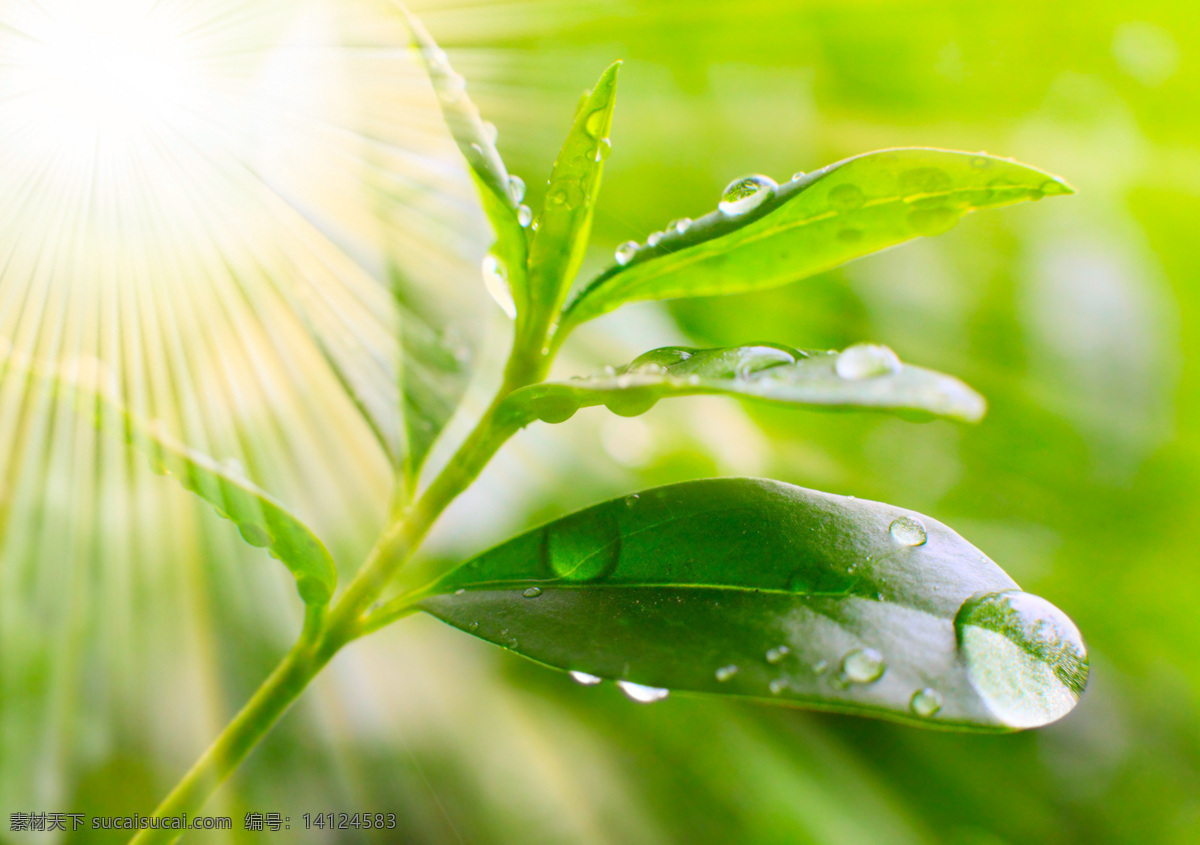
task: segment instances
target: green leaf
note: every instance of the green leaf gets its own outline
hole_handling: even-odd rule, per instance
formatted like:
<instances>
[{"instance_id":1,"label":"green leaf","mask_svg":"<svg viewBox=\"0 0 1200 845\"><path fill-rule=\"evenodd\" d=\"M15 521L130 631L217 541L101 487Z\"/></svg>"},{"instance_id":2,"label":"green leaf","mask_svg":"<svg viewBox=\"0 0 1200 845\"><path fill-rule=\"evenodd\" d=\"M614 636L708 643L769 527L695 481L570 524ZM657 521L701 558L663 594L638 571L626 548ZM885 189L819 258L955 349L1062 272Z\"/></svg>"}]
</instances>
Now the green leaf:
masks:
<instances>
[{"instance_id":1,"label":"green leaf","mask_svg":"<svg viewBox=\"0 0 1200 845\"><path fill-rule=\"evenodd\" d=\"M528 532L477 557L431 586L416 606L464 631L553 667L622 683L633 698L650 699L674 690L716 693L889 718L935 727L1007 731L1049 723L1072 709L1087 681L1087 656L1078 630L1060 610L1019 588L998 566L942 523L890 505L822 493L764 479L714 479L669 486L601 504Z\"/></svg>"},{"instance_id":2,"label":"green leaf","mask_svg":"<svg viewBox=\"0 0 1200 845\"><path fill-rule=\"evenodd\" d=\"M572 126L553 167L544 207L539 217L530 252L530 295L533 307L540 313L551 315L557 312L582 262L590 234L595 202L600 187L604 161L611 149L609 140L615 103L617 77L621 63L617 61L603 73L594 88L580 104Z\"/></svg>"},{"instance_id":3,"label":"green leaf","mask_svg":"<svg viewBox=\"0 0 1200 845\"><path fill-rule=\"evenodd\" d=\"M574 299L561 320L558 342L575 326L632 301L729 294L778 286L829 269L856 258L921 235L941 234L970 211L1073 192L1060 178L1005 158L929 148L904 148L869 153L839 162L777 187L758 205L743 213L731 215L718 210L686 226L668 229L653 246L644 246L624 265L618 264L601 274Z\"/></svg>"},{"instance_id":4,"label":"green leaf","mask_svg":"<svg viewBox=\"0 0 1200 845\"><path fill-rule=\"evenodd\" d=\"M494 141L494 128L484 123L477 108L466 93L464 78L453 70L447 58L422 23L399 3L405 16L437 94L446 124L470 168L480 194L482 207L494 229L497 241L491 252L499 263L497 271L485 273L490 293L509 312L524 313L527 299L527 235L520 218L530 212L520 204L524 191L524 184L509 175ZM506 293L495 286L495 280L508 289Z\"/></svg>"},{"instance_id":5,"label":"green leaf","mask_svg":"<svg viewBox=\"0 0 1200 845\"><path fill-rule=\"evenodd\" d=\"M976 423L986 411L986 400L958 379L919 367L901 363L888 348L862 343L843 352L801 351L784 345L764 344L703 350L671 346L647 352L626 367L571 381L541 383L514 392L507 401L511 410L526 422L536 418L556 424L570 418L579 408L603 404L619 415L633 416L649 410L660 398L701 394L732 395L784 404L816 407L874 409L947 417Z\"/></svg>"}]
</instances>

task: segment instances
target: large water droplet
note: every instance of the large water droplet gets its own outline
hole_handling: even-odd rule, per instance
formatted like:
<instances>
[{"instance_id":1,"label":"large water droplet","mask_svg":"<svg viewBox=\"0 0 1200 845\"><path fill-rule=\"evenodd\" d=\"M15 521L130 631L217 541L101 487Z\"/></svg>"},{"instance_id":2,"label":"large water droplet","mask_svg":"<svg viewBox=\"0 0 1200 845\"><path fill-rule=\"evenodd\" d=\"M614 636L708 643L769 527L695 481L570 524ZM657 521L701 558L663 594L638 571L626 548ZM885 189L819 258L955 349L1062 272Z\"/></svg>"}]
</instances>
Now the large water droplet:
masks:
<instances>
[{"instance_id":1,"label":"large water droplet","mask_svg":"<svg viewBox=\"0 0 1200 845\"><path fill-rule=\"evenodd\" d=\"M546 567L552 576L572 582L593 581L607 577L617 566L620 560L621 534L617 518L610 510L604 509L592 513L575 514L545 526L543 551Z\"/></svg>"},{"instance_id":2,"label":"large water droplet","mask_svg":"<svg viewBox=\"0 0 1200 845\"><path fill-rule=\"evenodd\" d=\"M900 371L901 364L897 355L889 347L881 345L862 343L847 348L839 354L835 363L835 370L838 376L851 380L860 380L893 374Z\"/></svg>"},{"instance_id":3,"label":"large water droplet","mask_svg":"<svg viewBox=\"0 0 1200 845\"><path fill-rule=\"evenodd\" d=\"M931 208L916 208L907 215L909 223L917 234L925 236L935 236L944 233L954 227L962 215L961 210L944 206Z\"/></svg>"},{"instance_id":4,"label":"large water droplet","mask_svg":"<svg viewBox=\"0 0 1200 845\"><path fill-rule=\"evenodd\" d=\"M534 415L541 421L552 424L562 423L571 418L579 408L579 402L567 393L552 392L535 397L531 402L531 409Z\"/></svg>"},{"instance_id":5,"label":"large water droplet","mask_svg":"<svg viewBox=\"0 0 1200 845\"><path fill-rule=\"evenodd\" d=\"M935 689L927 687L915 692L910 701L910 707L913 713L923 718L929 718L936 714L942 707L942 697Z\"/></svg>"},{"instance_id":6,"label":"large water droplet","mask_svg":"<svg viewBox=\"0 0 1200 845\"><path fill-rule=\"evenodd\" d=\"M493 254L488 254L483 260L481 267L483 281L488 292L510 319L516 317L516 309L509 283L506 265Z\"/></svg>"},{"instance_id":7,"label":"large water droplet","mask_svg":"<svg viewBox=\"0 0 1200 845\"><path fill-rule=\"evenodd\" d=\"M602 678L577 670L572 670L568 673L574 681L582 685L589 686L595 685L601 683Z\"/></svg>"},{"instance_id":8,"label":"large water droplet","mask_svg":"<svg viewBox=\"0 0 1200 845\"><path fill-rule=\"evenodd\" d=\"M621 680L616 683L627 697L638 703L650 703L663 700L670 694L668 689L645 686L627 681Z\"/></svg>"},{"instance_id":9,"label":"large water droplet","mask_svg":"<svg viewBox=\"0 0 1200 845\"><path fill-rule=\"evenodd\" d=\"M963 603L955 618L958 647L966 665L971 683L992 712L1004 725L1017 728L1037 727L1059 719L1075 706L1086 685L1088 674L1088 658L1080 633L1066 614L1042 598L1015 589L974 596Z\"/></svg>"},{"instance_id":10,"label":"large water droplet","mask_svg":"<svg viewBox=\"0 0 1200 845\"><path fill-rule=\"evenodd\" d=\"M873 682L882 676L885 666L882 656L879 652L871 648L856 648L846 654L842 661L842 674L845 679L852 683L864 684Z\"/></svg>"},{"instance_id":11,"label":"large water droplet","mask_svg":"<svg viewBox=\"0 0 1200 845\"><path fill-rule=\"evenodd\" d=\"M531 586L523 591L523 596L526 598L536 598L542 595L542 588L535 586Z\"/></svg>"},{"instance_id":12,"label":"large water droplet","mask_svg":"<svg viewBox=\"0 0 1200 845\"><path fill-rule=\"evenodd\" d=\"M767 650L765 657L766 661L771 664L777 664L790 654L790 648L785 645L780 645Z\"/></svg>"},{"instance_id":13,"label":"large water droplet","mask_svg":"<svg viewBox=\"0 0 1200 845\"><path fill-rule=\"evenodd\" d=\"M612 151L612 146L609 138L603 138L598 141L596 146L592 151L592 160L597 163L605 161L610 155Z\"/></svg>"},{"instance_id":14,"label":"large water droplet","mask_svg":"<svg viewBox=\"0 0 1200 845\"><path fill-rule=\"evenodd\" d=\"M738 671L738 667L735 665L730 664L730 665L719 667L714 674L718 682L725 682L732 678Z\"/></svg>"},{"instance_id":15,"label":"large water droplet","mask_svg":"<svg viewBox=\"0 0 1200 845\"><path fill-rule=\"evenodd\" d=\"M927 532L924 526L920 521L910 517L902 515L891 522L889 526L889 533L896 542L905 546L919 546L925 544L928 538Z\"/></svg>"},{"instance_id":16,"label":"large water droplet","mask_svg":"<svg viewBox=\"0 0 1200 845\"><path fill-rule=\"evenodd\" d=\"M589 114L585 121L584 127L589 136L598 139L604 135L604 125L606 121L605 109L597 109Z\"/></svg>"},{"instance_id":17,"label":"large water droplet","mask_svg":"<svg viewBox=\"0 0 1200 845\"><path fill-rule=\"evenodd\" d=\"M628 264L638 252L640 245L637 241L627 241L618 246L615 252L615 259L618 264L623 266Z\"/></svg>"},{"instance_id":18,"label":"large water droplet","mask_svg":"<svg viewBox=\"0 0 1200 845\"><path fill-rule=\"evenodd\" d=\"M720 212L728 216L738 216L748 213L763 204L773 193L778 184L768 177L760 175L752 175L732 181L724 190L718 208Z\"/></svg>"},{"instance_id":19,"label":"large water droplet","mask_svg":"<svg viewBox=\"0 0 1200 845\"><path fill-rule=\"evenodd\" d=\"M521 203L525 197L526 191L526 184L522 178L516 175L509 175L508 184L509 195L514 203Z\"/></svg>"},{"instance_id":20,"label":"large water droplet","mask_svg":"<svg viewBox=\"0 0 1200 845\"><path fill-rule=\"evenodd\" d=\"M631 417L638 416L650 410L658 402L658 397L650 390L642 388L615 392L605 403L606 407L613 413L625 417Z\"/></svg>"},{"instance_id":21,"label":"large water droplet","mask_svg":"<svg viewBox=\"0 0 1200 845\"><path fill-rule=\"evenodd\" d=\"M517 208L517 218L519 225L523 228L527 227L532 223L533 217L533 213L529 206L522 204Z\"/></svg>"}]
</instances>

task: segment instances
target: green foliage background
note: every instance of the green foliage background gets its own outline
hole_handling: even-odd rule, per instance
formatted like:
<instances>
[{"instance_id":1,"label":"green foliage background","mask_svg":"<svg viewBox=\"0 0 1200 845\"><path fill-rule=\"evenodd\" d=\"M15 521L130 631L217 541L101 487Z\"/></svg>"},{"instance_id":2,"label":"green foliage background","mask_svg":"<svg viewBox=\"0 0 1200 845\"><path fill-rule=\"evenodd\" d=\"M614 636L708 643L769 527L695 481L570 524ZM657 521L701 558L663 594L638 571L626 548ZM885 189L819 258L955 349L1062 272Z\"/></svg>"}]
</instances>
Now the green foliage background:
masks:
<instances>
[{"instance_id":1,"label":"green foliage background","mask_svg":"<svg viewBox=\"0 0 1200 845\"><path fill-rule=\"evenodd\" d=\"M1200 839L1200 631L1193 598L1200 593L1195 537L1200 521L1200 249L1200 11L1182 2L721 2L533 0L524 4L414 5L500 133L499 147L512 171L526 177L534 206L579 94L612 59L625 58L613 140L584 276L606 265L616 244L711 210L724 183L749 171L785 178L871 148L912 145L989 150L1065 176L1077 196L968 217L955 229L777 291L731 298L635 306L581 328L560 368L564 376L679 340L710 347L766 340L812 349L882 341L908 361L961 377L989 398L991 412L979 426L910 423L866 414L817 414L686 398L637 420L619 420L594 407L563 427L534 426L512 442L473 492L451 510L430 554L467 554L539 520L653 484L717 474L752 474L914 508L951 525L996 560L1023 586L1069 612L1089 642L1092 681L1077 711L1049 729L998 737L937 733L872 721L680 696L647 707L631 704L609 685L589 689L421 617L403 622L343 654L237 775L213 811L281 810L292 818L293 835L240 834L229 841L602 842L1194 842ZM106 703L107 732L85 727L60 740L92 749L62 768L60 795L72 811L146 813L198 747L146 739L139 713L190 706L186 679L144 675ZM283 649L282 639L256 630L246 595L214 585L209 670L219 677L212 726L250 692ZM360 809L398 813L400 834L295 837L301 813Z\"/></svg>"}]
</instances>

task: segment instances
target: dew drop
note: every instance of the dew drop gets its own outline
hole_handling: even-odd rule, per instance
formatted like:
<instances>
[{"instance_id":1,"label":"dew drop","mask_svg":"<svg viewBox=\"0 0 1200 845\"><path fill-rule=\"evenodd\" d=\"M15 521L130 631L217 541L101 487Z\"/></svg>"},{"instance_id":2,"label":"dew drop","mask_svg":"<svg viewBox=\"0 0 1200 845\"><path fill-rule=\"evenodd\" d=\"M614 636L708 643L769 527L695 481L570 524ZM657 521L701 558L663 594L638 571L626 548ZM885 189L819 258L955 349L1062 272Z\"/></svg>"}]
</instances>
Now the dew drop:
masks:
<instances>
[{"instance_id":1,"label":"dew drop","mask_svg":"<svg viewBox=\"0 0 1200 845\"><path fill-rule=\"evenodd\" d=\"M528 205L521 204L518 208L517 213L517 218L519 225L523 228L527 227L532 223L533 217L532 211Z\"/></svg>"},{"instance_id":2,"label":"dew drop","mask_svg":"<svg viewBox=\"0 0 1200 845\"><path fill-rule=\"evenodd\" d=\"M666 370L691 358L693 354L693 350L681 347L664 347L647 352L635 359L628 367L628 372L641 372L652 366L659 367Z\"/></svg>"},{"instance_id":3,"label":"dew drop","mask_svg":"<svg viewBox=\"0 0 1200 845\"><path fill-rule=\"evenodd\" d=\"M647 246L652 247L656 247L661 241L664 236L664 232L653 232L647 239Z\"/></svg>"},{"instance_id":4,"label":"dew drop","mask_svg":"<svg viewBox=\"0 0 1200 845\"><path fill-rule=\"evenodd\" d=\"M900 371L901 365L897 355L889 347L881 345L863 343L853 345L838 354L835 364L835 370L838 376L850 380L860 380L893 374Z\"/></svg>"},{"instance_id":5,"label":"dew drop","mask_svg":"<svg viewBox=\"0 0 1200 845\"><path fill-rule=\"evenodd\" d=\"M804 171L797 171L791 176L791 181L797 181L801 179L806 175Z\"/></svg>"},{"instance_id":6,"label":"dew drop","mask_svg":"<svg viewBox=\"0 0 1200 845\"><path fill-rule=\"evenodd\" d=\"M467 592L465 588L460 588L454 592L454 595L459 596L463 595Z\"/></svg>"},{"instance_id":7,"label":"dew drop","mask_svg":"<svg viewBox=\"0 0 1200 845\"><path fill-rule=\"evenodd\" d=\"M484 139L490 144L494 146L498 139L498 130L494 123L487 121L483 121L482 126L482 132Z\"/></svg>"},{"instance_id":8,"label":"dew drop","mask_svg":"<svg viewBox=\"0 0 1200 845\"><path fill-rule=\"evenodd\" d=\"M531 586L523 591L523 596L526 598L536 598L542 595L542 588L535 586Z\"/></svg>"},{"instance_id":9,"label":"dew drop","mask_svg":"<svg viewBox=\"0 0 1200 845\"><path fill-rule=\"evenodd\" d=\"M591 154L593 162L598 163L605 161L610 155L612 151L612 146L609 138L603 138L598 141L597 145L593 150Z\"/></svg>"},{"instance_id":10,"label":"dew drop","mask_svg":"<svg viewBox=\"0 0 1200 845\"><path fill-rule=\"evenodd\" d=\"M221 462L221 470L227 475L244 478L246 474L245 466L238 458L230 457Z\"/></svg>"},{"instance_id":11,"label":"dew drop","mask_svg":"<svg viewBox=\"0 0 1200 845\"><path fill-rule=\"evenodd\" d=\"M722 214L733 217L745 214L757 208L770 198L778 184L768 177L760 175L752 175L735 180L728 185L723 192L718 208Z\"/></svg>"},{"instance_id":12,"label":"dew drop","mask_svg":"<svg viewBox=\"0 0 1200 845\"><path fill-rule=\"evenodd\" d=\"M489 254L483 258L481 269L484 284L488 292L510 319L516 318L516 307L512 296L508 278L506 265L493 254Z\"/></svg>"},{"instance_id":13,"label":"dew drop","mask_svg":"<svg viewBox=\"0 0 1200 845\"><path fill-rule=\"evenodd\" d=\"M271 535L263 528L259 526L247 523L243 523L238 526L240 534L247 543L253 546L260 547L265 547L269 546L272 540Z\"/></svg>"},{"instance_id":14,"label":"dew drop","mask_svg":"<svg viewBox=\"0 0 1200 845\"><path fill-rule=\"evenodd\" d=\"M593 138L598 139L602 137L606 118L605 109L597 109L588 115L585 121L584 127L587 134Z\"/></svg>"},{"instance_id":15,"label":"dew drop","mask_svg":"<svg viewBox=\"0 0 1200 845\"><path fill-rule=\"evenodd\" d=\"M926 543L928 538L927 532L923 524L918 520L905 515L902 515L891 522L889 526L889 534L898 543L905 546L920 546Z\"/></svg>"},{"instance_id":16,"label":"dew drop","mask_svg":"<svg viewBox=\"0 0 1200 845\"><path fill-rule=\"evenodd\" d=\"M910 701L910 707L913 713L923 718L929 718L936 714L942 707L942 697L935 689L927 687L915 692Z\"/></svg>"},{"instance_id":17,"label":"dew drop","mask_svg":"<svg viewBox=\"0 0 1200 845\"><path fill-rule=\"evenodd\" d=\"M571 418L579 408L579 402L569 395L560 393L548 393L536 397L531 402L531 410L538 419L546 423L555 424L564 422Z\"/></svg>"},{"instance_id":18,"label":"dew drop","mask_svg":"<svg viewBox=\"0 0 1200 845\"><path fill-rule=\"evenodd\" d=\"M615 252L615 259L617 263L622 266L626 265L635 257L641 245L636 241L627 241L618 246Z\"/></svg>"},{"instance_id":19,"label":"dew drop","mask_svg":"<svg viewBox=\"0 0 1200 845\"><path fill-rule=\"evenodd\" d=\"M991 163L990 159L982 155L974 157L971 161L971 166L976 169L984 169L990 167Z\"/></svg>"},{"instance_id":20,"label":"dew drop","mask_svg":"<svg viewBox=\"0 0 1200 845\"><path fill-rule=\"evenodd\" d=\"M772 694L779 694L788 686L785 680L777 678L770 681L768 687Z\"/></svg>"},{"instance_id":21,"label":"dew drop","mask_svg":"<svg viewBox=\"0 0 1200 845\"><path fill-rule=\"evenodd\" d=\"M466 81L464 77L456 73L451 72L441 78L438 87L438 95L445 103L454 103L459 101L462 97L466 88Z\"/></svg>"},{"instance_id":22,"label":"dew drop","mask_svg":"<svg viewBox=\"0 0 1200 845\"><path fill-rule=\"evenodd\" d=\"M627 681L621 680L616 682L624 694L630 699L639 703L651 703L663 700L669 695L669 689L641 685Z\"/></svg>"},{"instance_id":23,"label":"dew drop","mask_svg":"<svg viewBox=\"0 0 1200 845\"><path fill-rule=\"evenodd\" d=\"M842 661L842 674L846 680L852 683L863 684L874 682L884 673L885 666L882 656L878 651L870 648L856 648L846 654Z\"/></svg>"},{"instance_id":24,"label":"dew drop","mask_svg":"<svg viewBox=\"0 0 1200 845\"><path fill-rule=\"evenodd\" d=\"M613 394L605 403L609 411L622 417L635 417L647 412L657 403L658 397L650 390L643 388L618 392Z\"/></svg>"},{"instance_id":25,"label":"dew drop","mask_svg":"<svg viewBox=\"0 0 1200 845\"><path fill-rule=\"evenodd\" d=\"M991 711L1005 726L1030 729L1057 720L1074 708L1086 685L1088 674L1088 656L1079 631L1066 614L1042 598L1015 589L972 596L960 608L954 620L959 650L966 665L970 682Z\"/></svg>"},{"instance_id":26,"label":"dew drop","mask_svg":"<svg viewBox=\"0 0 1200 845\"><path fill-rule=\"evenodd\" d=\"M602 678L577 670L572 670L568 673L574 681L585 686L591 686L596 685L602 682Z\"/></svg>"},{"instance_id":27,"label":"dew drop","mask_svg":"<svg viewBox=\"0 0 1200 845\"><path fill-rule=\"evenodd\" d=\"M621 550L621 533L617 516L607 509L593 514L585 513L571 515L544 527L543 553L546 570L556 578L575 583L600 580L609 576L619 565Z\"/></svg>"},{"instance_id":28,"label":"dew drop","mask_svg":"<svg viewBox=\"0 0 1200 845\"><path fill-rule=\"evenodd\" d=\"M941 234L953 228L961 217L961 210L942 206L931 208L917 208L908 213L908 222L917 234L925 236L933 236Z\"/></svg>"},{"instance_id":29,"label":"dew drop","mask_svg":"<svg viewBox=\"0 0 1200 845\"><path fill-rule=\"evenodd\" d=\"M725 682L731 679L738 671L738 666L731 664L730 665L719 667L714 673L717 681L721 682Z\"/></svg>"},{"instance_id":30,"label":"dew drop","mask_svg":"<svg viewBox=\"0 0 1200 845\"><path fill-rule=\"evenodd\" d=\"M429 66L434 69L441 70L446 70L449 66L448 57L444 50L437 48L424 50L426 60Z\"/></svg>"},{"instance_id":31,"label":"dew drop","mask_svg":"<svg viewBox=\"0 0 1200 845\"><path fill-rule=\"evenodd\" d=\"M693 222L691 218L686 218L686 217L671 221L668 225L668 230L672 230L679 234L684 234L691 226Z\"/></svg>"},{"instance_id":32,"label":"dew drop","mask_svg":"<svg viewBox=\"0 0 1200 845\"><path fill-rule=\"evenodd\" d=\"M474 631L478 629L479 625L479 621L472 621L467 626L470 631Z\"/></svg>"},{"instance_id":33,"label":"dew drop","mask_svg":"<svg viewBox=\"0 0 1200 845\"><path fill-rule=\"evenodd\" d=\"M865 197L862 191L857 185L845 183L832 187L829 192L829 201L834 210L840 213L844 213L858 209L865 203Z\"/></svg>"},{"instance_id":34,"label":"dew drop","mask_svg":"<svg viewBox=\"0 0 1200 845\"><path fill-rule=\"evenodd\" d=\"M774 665L779 663L790 654L790 648L786 644L771 648L767 651L765 657L767 662Z\"/></svg>"},{"instance_id":35,"label":"dew drop","mask_svg":"<svg viewBox=\"0 0 1200 845\"><path fill-rule=\"evenodd\" d=\"M516 175L509 175L508 184L509 195L514 203L521 203L525 197L526 191L526 184L522 178Z\"/></svg>"}]
</instances>

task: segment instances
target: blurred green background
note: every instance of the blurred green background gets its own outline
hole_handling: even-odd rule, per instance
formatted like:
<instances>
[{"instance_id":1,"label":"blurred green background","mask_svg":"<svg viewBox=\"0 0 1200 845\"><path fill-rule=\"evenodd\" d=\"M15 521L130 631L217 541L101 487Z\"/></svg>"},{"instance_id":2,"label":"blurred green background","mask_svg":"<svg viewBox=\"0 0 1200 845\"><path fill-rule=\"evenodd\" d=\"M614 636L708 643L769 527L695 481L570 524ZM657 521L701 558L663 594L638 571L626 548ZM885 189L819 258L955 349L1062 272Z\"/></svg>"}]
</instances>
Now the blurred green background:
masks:
<instances>
[{"instance_id":1,"label":"blurred green background","mask_svg":"<svg viewBox=\"0 0 1200 845\"><path fill-rule=\"evenodd\" d=\"M917 509L958 529L1028 589L1067 611L1082 630L1093 660L1090 686L1077 710L1050 728L1000 738L940 733L858 719L676 695L657 705L634 705L609 685L590 689L422 617L405 621L342 654L223 791L213 812L282 811L292 818L292 834L193 835L189 841L531 843L1200 842L1200 554L1200 247L1200 5L1176 2L1008 2L532 0L522 2L414 2L498 135L509 169L527 179L534 208L578 96L614 58L624 58L611 156L584 278L607 264L618 242L643 239L672 218L705 214L731 178L758 171L780 180L866 150L911 144L990 151L1062 174L1077 195L968 217L947 235L921 240L771 293L627 307L580 330L558 366L563 376L626 360L664 343L712 346L766 340L812 349L885 342L905 360L959 376L989 397L990 413L980 425L914 424L882 416L793 412L709 398L662 403L643 418L623 419L592 408L565 425L524 430L446 516L427 549L428 559L460 558L537 521L650 485L713 475L758 475ZM53 670L56 651L5 643L3 808L146 813L285 649L292 616L258 611L251 589L287 606L287 583L230 577L235 542L216 528L160 562L191 573L132 584L149 616L127 621L141 650L101 672L86 656L104 612L70 610L81 641L71 671ZM401 828L384 836L296 832L305 811L395 811ZM154 590L204 593L206 624L177 632ZM497 309L461 331L485 334L476 381L485 383L505 340L502 316ZM361 549L366 527L338 533L339 549ZM162 556L151 543L95 553ZM485 296L459 279L458 297ZM0 841L35 841L3 830ZM48 629L29 642L58 642Z\"/></svg>"}]
</instances>

